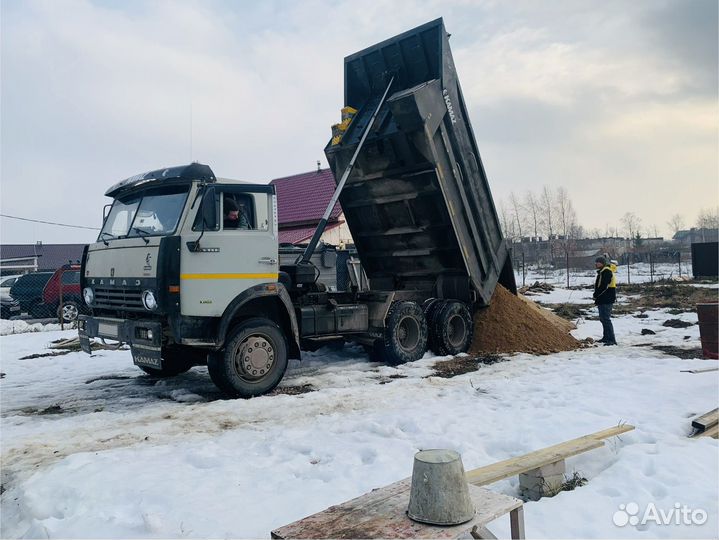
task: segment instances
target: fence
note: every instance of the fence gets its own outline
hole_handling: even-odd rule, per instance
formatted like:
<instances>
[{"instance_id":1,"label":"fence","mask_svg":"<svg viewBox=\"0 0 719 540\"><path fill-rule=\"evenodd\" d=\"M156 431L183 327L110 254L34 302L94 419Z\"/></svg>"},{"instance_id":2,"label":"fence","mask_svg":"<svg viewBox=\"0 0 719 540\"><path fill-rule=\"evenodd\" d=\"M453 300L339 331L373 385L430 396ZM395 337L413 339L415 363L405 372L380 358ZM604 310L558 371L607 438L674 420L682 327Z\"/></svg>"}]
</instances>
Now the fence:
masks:
<instances>
[{"instance_id":1,"label":"fence","mask_svg":"<svg viewBox=\"0 0 719 540\"><path fill-rule=\"evenodd\" d=\"M2 302L2 319L18 318L25 319L56 319L64 330L66 324L74 324L79 314L85 310L80 291L80 269L78 265L65 265L55 271L47 271L31 272L19 275L7 275L0 278L0 298Z\"/></svg>"},{"instance_id":2,"label":"fence","mask_svg":"<svg viewBox=\"0 0 719 540\"><path fill-rule=\"evenodd\" d=\"M647 251L640 254L628 253L618 258L617 278L620 283L653 283L661 280L682 278L687 279L692 276L692 269L691 258L681 251L668 252L664 251ZM596 256L588 257L581 268L575 264L570 264L570 258L565 255L564 259L555 258L553 265L543 265L527 264L522 252L512 253L513 264L518 285L522 287L529 285L535 282L542 282L569 287L590 285L596 276L595 263Z\"/></svg>"}]
</instances>

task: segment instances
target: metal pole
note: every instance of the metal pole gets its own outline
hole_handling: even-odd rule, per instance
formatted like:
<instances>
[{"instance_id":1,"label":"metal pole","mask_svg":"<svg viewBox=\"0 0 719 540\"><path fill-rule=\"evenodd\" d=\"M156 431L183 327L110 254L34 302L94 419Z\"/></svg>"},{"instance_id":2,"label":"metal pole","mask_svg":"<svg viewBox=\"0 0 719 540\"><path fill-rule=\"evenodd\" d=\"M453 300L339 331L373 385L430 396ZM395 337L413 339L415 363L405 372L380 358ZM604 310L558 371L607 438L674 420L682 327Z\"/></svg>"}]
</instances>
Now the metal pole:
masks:
<instances>
[{"instance_id":1,"label":"metal pole","mask_svg":"<svg viewBox=\"0 0 719 540\"><path fill-rule=\"evenodd\" d=\"M566 275L567 287L568 289L570 285L569 268L569 252L567 248L565 255L566 255Z\"/></svg>"},{"instance_id":2,"label":"metal pole","mask_svg":"<svg viewBox=\"0 0 719 540\"><path fill-rule=\"evenodd\" d=\"M390 80L373 114L368 123L357 147L339 182L330 202L311 239L300 260L302 263L308 263L326 227L327 221L352 170L363 145L386 98L394 79L394 75Z\"/></svg>"},{"instance_id":3,"label":"metal pole","mask_svg":"<svg viewBox=\"0 0 719 540\"><path fill-rule=\"evenodd\" d=\"M654 271L652 253L650 250L648 256L649 254L650 272L650 282L654 284Z\"/></svg>"},{"instance_id":4,"label":"metal pole","mask_svg":"<svg viewBox=\"0 0 719 540\"><path fill-rule=\"evenodd\" d=\"M59 280L59 316L60 320L61 330L64 330L63 304L63 282L64 270L60 273Z\"/></svg>"},{"instance_id":5,"label":"metal pole","mask_svg":"<svg viewBox=\"0 0 719 540\"><path fill-rule=\"evenodd\" d=\"M526 286L526 268L525 257L524 248L522 251L522 283L523 287Z\"/></svg>"}]
</instances>

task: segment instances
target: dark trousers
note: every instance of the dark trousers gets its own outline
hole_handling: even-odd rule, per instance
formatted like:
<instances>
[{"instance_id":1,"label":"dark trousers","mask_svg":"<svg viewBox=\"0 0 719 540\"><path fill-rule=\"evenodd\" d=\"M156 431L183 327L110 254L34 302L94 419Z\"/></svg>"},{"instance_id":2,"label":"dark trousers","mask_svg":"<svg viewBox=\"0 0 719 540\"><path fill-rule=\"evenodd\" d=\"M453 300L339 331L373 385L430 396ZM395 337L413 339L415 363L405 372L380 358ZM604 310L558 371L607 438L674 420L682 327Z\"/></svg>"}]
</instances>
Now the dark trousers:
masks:
<instances>
[{"instance_id":1,"label":"dark trousers","mask_svg":"<svg viewBox=\"0 0 719 540\"><path fill-rule=\"evenodd\" d=\"M603 336L601 341L607 343L616 344L616 341L613 326L611 319L611 315L613 304L598 304L599 315L599 319L602 324L603 330Z\"/></svg>"}]
</instances>

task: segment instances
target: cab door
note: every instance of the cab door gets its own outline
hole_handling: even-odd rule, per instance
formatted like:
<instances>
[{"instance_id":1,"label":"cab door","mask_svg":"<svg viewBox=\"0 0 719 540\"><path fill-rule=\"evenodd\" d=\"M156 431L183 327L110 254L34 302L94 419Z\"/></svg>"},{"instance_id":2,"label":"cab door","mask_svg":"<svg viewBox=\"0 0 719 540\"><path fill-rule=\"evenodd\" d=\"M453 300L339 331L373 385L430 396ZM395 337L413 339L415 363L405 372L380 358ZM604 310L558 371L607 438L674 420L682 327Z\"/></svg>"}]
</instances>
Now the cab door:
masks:
<instances>
[{"instance_id":1,"label":"cab door","mask_svg":"<svg viewBox=\"0 0 719 540\"><path fill-rule=\"evenodd\" d=\"M276 201L274 185L213 184L206 188L192 223L191 229L183 233L180 262L181 314L187 316L220 317L232 300L249 288L262 283L277 283L279 267ZM243 213L245 220L232 221L225 219L229 210L238 206Z\"/></svg>"}]
</instances>

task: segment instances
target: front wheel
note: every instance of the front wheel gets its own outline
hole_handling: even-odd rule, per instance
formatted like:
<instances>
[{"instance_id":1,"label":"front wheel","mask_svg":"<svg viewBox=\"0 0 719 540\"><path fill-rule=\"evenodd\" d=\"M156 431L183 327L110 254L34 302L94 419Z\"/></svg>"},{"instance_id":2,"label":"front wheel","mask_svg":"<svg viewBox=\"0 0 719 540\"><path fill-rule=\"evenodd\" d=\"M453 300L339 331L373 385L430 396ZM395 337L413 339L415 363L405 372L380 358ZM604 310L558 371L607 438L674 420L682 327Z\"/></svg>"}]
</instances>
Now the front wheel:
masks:
<instances>
[{"instance_id":1,"label":"front wheel","mask_svg":"<svg viewBox=\"0 0 719 540\"><path fill-rule=\"evenodd\" d=\"M210 355L208 362L208 371L213 382L227 395L234 398L247 398L261 395L269 392L279 384L286 370L288 362L287 345L281 330L274 322L263 318L254 318L242 322L231 331L225 344L224 349Z\"/></svg>"}]
</instances>

